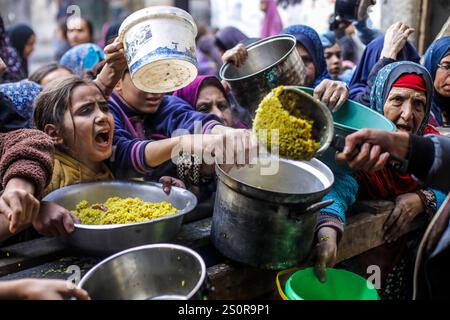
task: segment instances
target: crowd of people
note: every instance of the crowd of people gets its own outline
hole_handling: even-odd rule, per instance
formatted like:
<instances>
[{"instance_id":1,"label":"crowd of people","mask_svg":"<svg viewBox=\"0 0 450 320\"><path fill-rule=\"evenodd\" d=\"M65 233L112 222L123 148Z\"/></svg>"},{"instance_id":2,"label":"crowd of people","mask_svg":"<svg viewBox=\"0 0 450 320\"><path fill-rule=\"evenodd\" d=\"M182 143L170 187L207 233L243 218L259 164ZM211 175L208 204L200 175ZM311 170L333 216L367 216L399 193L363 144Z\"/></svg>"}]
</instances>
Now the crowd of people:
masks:
<instances>
[{"instance_id":1,"label":"crowd of people","mask_svg":"<svg viewBox=\"0 0 450 320\"><path fill-rule=\"evenodd\" d=\"M230 86L217 76L223 63L244 64L248 58L247 46L261 39L248 37L234 26L212 31L202 27L197 40L197 51L199 76L187 87L168 94L147 93L135 87L129 73L123 45L117 38L120 23L112 24L101 41L105 47L95 44L92 23L86 19L69 18L63 23L61 43L52 61L29 74L28 60L37 38L30 26L19 25L7 30L0 17L0 174L3 191L0 197L0 242L17 241L17 234L31 228L44 236L55 237L71 233L79 219L70 212L54 203L40 201L46 194L66 186L86 182L138 178L162 182L166 193L172 186L193 189L200 200L210 199L215 187L213 166L202 165L198 155L214 147L213 154L250 154L255 145L251 137L251 120L230 92ZM322 159L335 174L335 183L325 200L332 199L334 203L321 211L316 227L315 262L317 277L326 282L326 268L335 266L338 244L344 232L349 209L357 200L392 200L396 207L384 225L385 245L358 257L358 263L363 266L374 262L383 267L381 296L386 299L407 299L412 297L414 261L410 256L410 237L403 236L415 218L422 215L432 222L421 253L428 268L421 267L416 297L432 297L446 294L436 278L440 270L436 255L446 253L442 237L448 237L448 214L435 215L444 204L449 187L445 165L449 160L448 141L440 136L435 127L450 124L450 37L443 37L430 45L420 65L421 57L408 39L415 30L402 22L394 23L385 34L367 27L368 15L363 13L357 23L342 26L321 35L306 25L283 26L273 0L263 0L260 5L266 16L260 37L282 34L292 34L297 40L297 50L306 68L305 86L314 89L314 95L335 113L350 98L384 115L397 126L398 132L393 134L364 130L348 137L346 149L334 159ZM88 300L88 293L56 281L21 280L0 283L0 299L55 299L73 296ZM401 173L385 165L391 155L409 160L408 173ZM175 147L180 149L179 163L171 161ZM361 53L355 44L355 37L365 46ZM180 129L188 134L180 136L175 133ZM202 144L194 143L200 135ZM434 278L427 271L433 269ZM434 284L427 287L423 281ZM228 139L234 143L221 143Z\"/></svg>"}]
</instances>

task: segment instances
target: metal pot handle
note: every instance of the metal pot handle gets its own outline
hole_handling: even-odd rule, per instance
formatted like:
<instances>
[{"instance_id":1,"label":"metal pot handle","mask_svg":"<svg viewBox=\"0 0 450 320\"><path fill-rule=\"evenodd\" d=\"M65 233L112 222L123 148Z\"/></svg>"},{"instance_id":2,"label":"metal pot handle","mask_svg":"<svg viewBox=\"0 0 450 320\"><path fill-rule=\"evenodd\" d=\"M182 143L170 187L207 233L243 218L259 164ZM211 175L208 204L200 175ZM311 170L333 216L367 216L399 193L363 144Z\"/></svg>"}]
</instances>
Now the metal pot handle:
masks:
<instances>
[{"instance_id":1,"label":"metal pot handle","mask_svg":"<svg viewBox=\"0 0 450 320\"><path fill-rule=\"evenodd\" d=\"M312 205L305 209L302 214L308 214L313 213L325 208L334 203L334 200L332 199L324 201Z\"/></svg>"},{"instance_id":2,"label":"metal pot handle","mask_svg":"<svg viewBox=\"0 0 450 320\"><path fill-rule=\"evenodd\" d=\"M299 221L301 216L308 214L314 213L324 208L325 208L334 203L334 200L332 199L324 201L312 205L308 207L300 213L291 213L290 216L293 219Z\"/></svg>"}]
</instances>

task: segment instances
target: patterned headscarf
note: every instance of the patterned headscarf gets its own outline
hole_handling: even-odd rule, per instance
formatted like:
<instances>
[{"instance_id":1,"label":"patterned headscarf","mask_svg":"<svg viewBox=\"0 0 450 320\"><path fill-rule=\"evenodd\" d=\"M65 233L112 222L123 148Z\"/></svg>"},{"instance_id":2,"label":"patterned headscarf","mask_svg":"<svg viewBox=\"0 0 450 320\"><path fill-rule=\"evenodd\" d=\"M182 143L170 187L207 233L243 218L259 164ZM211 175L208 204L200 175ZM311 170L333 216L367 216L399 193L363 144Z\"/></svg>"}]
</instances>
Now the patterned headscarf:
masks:
<instances>
[{"instance_id":1,"label":"patterned headscarf","mask_svg":"<svg viewBox=\"0 0 450 320\"><path fill-rule=\"evenodd\" d=\"M6 34L4 23L2 18L0 16L0 56L6 65L7 69L5 73L0 77L0 83L14 82L19 81L27 77L26 76L23 70L21 60L17 51L17 50L12 47L8 38Z\"/></svg>"},{"instance_id":2,"label":"patterned headscarf","mask_svg":"<svg viewBox=\"0 0 450 320\"><path fill-rule=\"evenodd\" d=\"M429 72L422 66L416 63L405 61L392 63L386 66L379 72L373 86L370 99L371 101L371 108L384 115L384 106L391 90L395 82L404 74L416 74L420 76L424 79L426 86L426 92L427 100L425 113L426 113L424 120L419 129L418 134L422 135L426 126L428 123L431 110L431 106L433 98L433 83Z\"/></svg>"},{"instance_id":3,"label":"patterned headscarf","mask_svg":"<svg viewBox=\"0 0 450 320\"><path fill-rule=\"evenodd\" d=\"M34 103L37 97L41 93L42 87L36 83L31 81L27 80L15 83L0 84L0 92L9 98L17 112L23 117L27 120L27 127L32 128L32 121L34 110Z\"/></svg>"},{"instance_id":4,"label":"patterned headscarf","mask_svg":"<svg viewBox=\"0 0 450 320\"><path fill-rule=\"evenodd\" d=\"M282 33L292 35L296 37L298 43L304 46L308 52L314 64L316 73L313 85L314 88L320 84L324 79L332 79L327 69L326 61L324 55L324 51L320 37L317 32L313 29L307 26L303 25L295 25L287 28L282 31Z\"/></svg>"},{"instance_id":5,"label":"patterned headscarf","mask_svg":"<svg viewBox=\"0 0 450 320\"><path fill-rule=\"evenodd\" d=\"M79 76L83 76L84 72L93 68L96 64L105 59L105 56L101 48L95 44L89 43L75 46L64 54L59 63L71 69L75 74Z\"/></svg>"}]
</instances>

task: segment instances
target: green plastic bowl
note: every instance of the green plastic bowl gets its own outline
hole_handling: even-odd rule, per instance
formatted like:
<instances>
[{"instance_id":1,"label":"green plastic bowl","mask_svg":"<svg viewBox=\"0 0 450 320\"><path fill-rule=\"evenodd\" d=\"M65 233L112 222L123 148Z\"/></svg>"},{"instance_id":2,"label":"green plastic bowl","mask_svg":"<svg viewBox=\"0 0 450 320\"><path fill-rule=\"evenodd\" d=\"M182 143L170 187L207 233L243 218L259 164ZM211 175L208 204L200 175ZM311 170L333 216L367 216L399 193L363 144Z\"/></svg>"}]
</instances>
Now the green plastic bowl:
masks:
<instances>
[{"instance_id":1,"label":"green plastic bowl","mask_svg":"<svg viewBox=\"0 0 450 320\"><path fill-rule=\"evenodd\" d=\"M397 129L394 123L393 123L382 115L375 111L361 104L351 100L348 100L339 111L333 114L335 133L344 136L346 136L364 128L384 130L390 132L395 132ZM300 87L301 90L311 95L313 95L314 90L310 88Z\"/></svg>"},{"instance_id":2,"label":"green plastic bowl","mask_svg":"<svg viewBox=\"0 0 450 320\"><path fill-rule=\"evenodd\" d=\"M289 300L380 300L378 292L370 282L358 275L344 270L332 269L327 269L327 283L321 283L316 276L313 268L310 268L298 271L291 276L286 283L285 288L285 293Z\"/></svg>"}]
</instances>

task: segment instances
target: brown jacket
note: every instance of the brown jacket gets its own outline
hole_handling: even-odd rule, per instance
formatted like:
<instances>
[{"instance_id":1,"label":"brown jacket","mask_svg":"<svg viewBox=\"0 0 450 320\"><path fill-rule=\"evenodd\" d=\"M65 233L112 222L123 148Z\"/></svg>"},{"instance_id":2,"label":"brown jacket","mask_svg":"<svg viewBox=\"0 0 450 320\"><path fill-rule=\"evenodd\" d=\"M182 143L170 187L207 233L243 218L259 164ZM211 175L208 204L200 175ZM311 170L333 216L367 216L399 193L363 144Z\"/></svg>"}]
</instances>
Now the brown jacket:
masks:
<instances>
[{"instance_id":1,"label":"brown jacket","mask_svg":"<svg viewBox=\"0 0 450 320\"><path fill-rule=\"evenodd\" d=\"M11 178L22 178L34 183L36 188L36 195L40 195L45 188L49 183L52 177L54 148L53 143L49 137L44 133L36 130L24 129L6 133L0 133L0 180L4 188Z\"/></svg>"}]
</instances>

